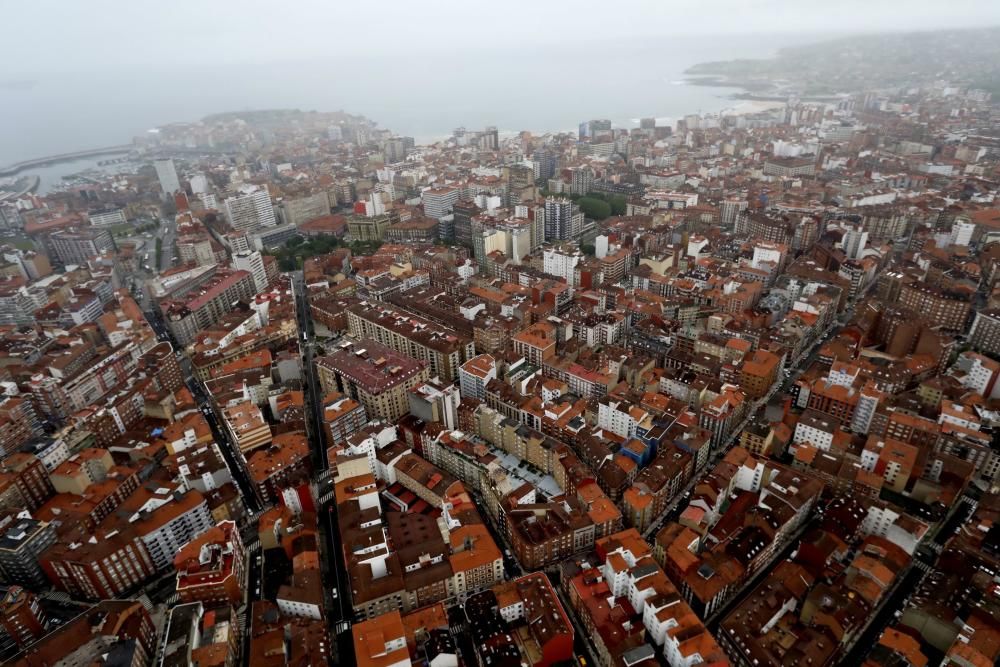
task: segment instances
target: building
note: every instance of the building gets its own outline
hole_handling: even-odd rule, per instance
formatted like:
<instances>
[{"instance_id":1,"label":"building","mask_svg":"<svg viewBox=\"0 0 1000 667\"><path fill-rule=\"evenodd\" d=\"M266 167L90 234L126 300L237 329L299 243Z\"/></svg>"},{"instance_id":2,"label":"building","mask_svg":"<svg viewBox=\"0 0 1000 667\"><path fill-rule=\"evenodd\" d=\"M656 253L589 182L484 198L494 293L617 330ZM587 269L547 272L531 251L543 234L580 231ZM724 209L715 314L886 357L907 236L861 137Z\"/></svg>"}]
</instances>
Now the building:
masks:
<instances>
[{"instance_id":1,"label":"building","mask_svg":"<svg viewBox=\"0 0 1000 667\"><path fill-rule=\"evenodd\" d=\"M386 241L394 243L420 243L433 244L438 241L439 233L439 222L431 217L416 217L408 220L394 223L387 228L384 235Z\"/></svg>"},{"instance_id":2,"label":"building","mask_svg":"<svg viewBox=\"0 0 1000 667\"><path fill-rule=\"evenodd\" d=\"M392 224L399 221L398 215L385 213L372 216L352 215L347 218L347 230L351 241L380 242L385 238L387 231Z\"/></svg>"},{"instance_id":3,"label":"building","mask_svg":"<svg viewBox=\"0 0 1000 667\"><path fill-rule=\"evenodd\" d=\"M92 210L88 212L88 218L92 227L101 227L118 225L128 223L124 210L120 208L108 208L102 209Z\"/></svg>"},{"instance_id":4,"label":"building","mask_svg":"<svg viewBox=\"0 0 1000 667\"><path fill-rule=\"evenodd\" d=\"M256 293L255 278L250 272L236 269L216 268L212 277L197 288L179 297L163 299L158 303L167 327L180 345L188 345L199 331L213 325L225 315L233 311L233 307L240 302L249 303Z\"/></svg>"},{"instance_id":5,"label":"building","mask_svg":"<svg viewBox=\"0 0 1000 667\"><path fill-rule=\"evenodd\" d=\"M452 213L455 203L460 199L461 191L459 188L451 186L432 188L426 190L421 193L421 198L426 216L438 220Z\"/></svg>"},{"instance_id":6,"label":"building","mask_svg":"<svg viewBox=\"0 0 1000 667\"><path fill-rule=\"evenodd\" d=\"M250 401L246 401L222 409L222 417L231 440L237 447L240 452L247 456L252 451L269 445L272 440L271 428L265 419L260 408Z\"/></svg>"},{"instance_id":7,"label":"building","mask_svg":"<svg viewBox=\"0 0 1000 667\"><path fill-rule=\"evenodd\" d=\"M11 484L16 487L23 502L22 507L30 511L34 511L39 507L55 492L50 478L50 474L43 461L33 454L21 451L8 455L0 464L0 489L6 484ZM27 415L23 413L12 412L11 417L18 420L27 420Z\"/></svg>"},{"instance_id":8,"label":"building","mask_svg":"<svg viewBox=\"0 0 1000 667\"><path fill-rule=\"evenodd\" d=\"M81 665L109 664L145 667L152 665L157 646L157 629L148 611L138 600L108 600L101 601L83 613L61 625L19 654L12 664L32 667L44 665Z\"/></svg>"},{"instance_id":9,"label":"building","mask_svg":"<svg viewBox=\"0 0 1000 667\"><path fill-rule=\"evenodd\" d=\"M255 450L248 458L247 465L249 475L260 498L267 503L278 502L288 490L294 490L309 483L311 470L311 453L305 433L299 431L277 434L267 447ZM298 504L298 500L291 498L292 504Z\"/></svg>"},{"instance_id":10,"label":"building","mask_svg":"<svg viewBox=\"0 0 1000 667\"><path fill-rule=\"evenodd\" d=\"M357 667L411 667L410 655L407 646L407 636L399 610L393 610L353 625L351 630L353 638L355 658Z\"/></svg>"},{"instance_id":11,"label":"building","mask_svg":"<svg viewBox=\"0 0 1000 667\"><path fill-rule=\"evenodd\" d=\"M228 604L239 606L243 603L246 562L246 557L239 531L234 521L224 521L202 533L197 537L181 547L172 560L176 573L176 590L181 603L201 602L210 607Z\"/></svg>"},{"instance_id":12,"label":"building","mask_svg":"<svg viewBox=\"0 0 1000 667\"><path fill-rule=\"evenodd\" d=\"M116 246L109 230L96 228L87 229L74 229L56 232L49 237L49 244L55 255L55 259L64 266L85 264L89 258L116 251Z\"/></svg>"},{"instance_id":13,"label":"building","mask_svg":"<svg viewBox=\"0 0 1000 667\"><path fill-rule=\"evenodd\" d=\"M1000 308L976 311L974 321L969 333L968 341L971 347L977 351L982 352L996 356L1000 356Z\"/></svg>"},{"instance_id":14,"label":"building","mask_svg":"<svg viewBox=\"0 0 1000 667\"><path fill-rule=\"evenodd\" d=\"M600 540L596 545L597 563L584 562L576 575L564 583L569 599L598 652L598 660L602 666L623 665L646 661L654 664L654 655L659 652L670 667L689 667L694 665L725 664L725 655L693 610L683 601L677 589L653 558L650 547L635 529L629 529Z\"/></svg>"},{"instance_id":15,"label":"building","mask_svg":"<svg viewBox=\"0 0 1000 667\"><path fill-rule=\"evenodd\" d=\"M163 634L159 667L189 667L193 665L221 667L232 667L237 664L242 636L250 630L240 628L236 613L230 606L216 607L207 612L202 602L175 605L170 611Z\"/></svg>"},{"instance_id":16,"label":"building","mask_svg":"<svg viewBox=\"0 0 1000 667\"><path fill-rule=\"evenodd\" d=\"M475 355L474 343L470 336L437 324L406 309L384 303L363 302L351 306L347 309L348 331L354 339L370 338L398 352L427 363L430 375L448 383L458 380L460 366Z\"/></svg>"},{"instance_id":17,"label":"building","mask_svg":"<svg viewBox=\"0 0 1000 667\"><path fill-rule=\"evenodd\" d=\"M460 393L463 398L474 398L484 402L486 395L486 386L497 377L497 366L495 358L488 354L481 354L465 362L460 368L459 379Z\"/></svg>"},{"instance_id":18,"label":"building","mask_svg":"<svg viewBox=\"0 0 1000 667\"><path fill-rule=\"evenodd\" d=\"M513 336L514 351L534 366L540 367L547 361L554 359L556 354L556 333L555 326L548 322L539 322Z\"/></svg>"},{"instance_id":19,"label":"building","mask_svg":"<svg viewBox=\"0 0 1000 667\"><path fill-rule=\"evenodd\" d=\"M840 430L840 421L825 413L812 409L807 409L801 416L796 426L793 438L795 444L808 444L820 450L828 451L832 448L835 437Z\"/></svg>"},{"instance_id":20,"label":"building","mask_svg":"<svg viewBox=\"0 0 1000 667\"><path fill-rule=\"evenodd\" d=\"M339 392L334 391L327 394L323 400L322 420L329 447L342 442L365 426L368 420L364 405L353 398Z\"/></svg>"},{"instance_id":21,"label":"building","mask_svg":"<svg viewBox=\"0 0 1000 667\"><path fill-rule=\"evenodd\" d=\"M765 175L783 178L792 178L800 176L811 176L816 174L816 160L815 156L792 157L777 157L773 156L765 159L763 171Z\"/></svg>"},{"instance_id":22,"label":"building","mask_svg":"<svg viewBox=\"0 0 1000 667\"><path fill-rule=\"evenodd\" d=\"M154 577L157 570L145 544L135 529L130 525L125 529L101 530L93 531L86 537L80 532L70 538L56 543L40 556L39 562L46 575L55 587L77 599L96 600L118 598Z\"/></svg>"},{"instance_id":23,"label":"building","mask_svg":"<svg viewBox=\"0 0 1000 667\"><path fill-rule=\"evenodd\" d=\"M255 293L265 292L269 286L269 281L263 257L259 251L237 253L232 256L232 264L235 269L245 271L251 274L254 283Z\"/></svg>"},{"instance_id":24,"label":"building","mask_svg":"<svg viewBox=\"0 0 1000 667\"><path fill-rule=\"evenodd\" d=\"M9 584L19 584L38 590L47 583L46 575L39 563L40 556L57 541L55 528L51 523L9 513L0 520L0 579Z\"/></svg>"},{"instance_id":25,"label":"building","mask_svg":"<svg viewBox=\"0 0 1000 667\"><path fill-rule=\"evenodd\" d=\"M276 227L277 221L270 195L266 187L262 186L248 185L240 188L237 194L226 199L224 205L227 220L232 228L241 232L254 232L262 228Z\"/></svg>"},{"instance_id":26,"label":"building","mask_svg":"<svg viewBox=\"0 0 1000 667\"><path fill-rule=\"evenodd\" d=\"M748 399L755 400L765 397L777 380L781 366L781 361L778 356L766 350L759 349L754 351L753 356L742 364L740 375L740 388Z\"/></svg>"},{"instance_id":27,"label":"building","mask_svg":"<svg viewBox=\"0 0 1000 667\"><path fill-rule=\"evenodd\" d=\"M481 664L485 665L528 664L537 667L552 667L573 661L574 628L547 576L536 572L496 586L471 597L466 602L464 608L469 621L469 630ZM516 634L521 642L513 640Z\"/></svg>"},{"instance_id":28,"label":"building","mask_svg":"<svg viewBox=\"0 0 1000 667\"><path fill-rule=\"evenodd\" d=\"M547 274L561 278L570 285L577 286L576 271L577 266L584 258L583 254L571 244L566 244L570 247L546 247L543 251L543 271Z\"/></svg>"},{"instance_id":29,"label":"building","mask_svg":"<svg viewBox=\"0 0 1000 667\"><path fill-rule=\"evenodd\" d=\"M172 159L154 160L154 166L160 186L163 197L168 198L181 189L176 169Z\"/></svg>"},{"instance_id":30,"label":"building","mask_svg":"<svg viewBox=\"0 0 1000 667\"><path fill-rule=\"evenodd\" d=\"M437 422L445 425L446 429L453 430L458 427L458 419L457 412L461 397L458 387L444 384L439 381L432 380L412 386L408 391L409 413L428 423Z\"/></svg>"},{"instance_id":31,"label":"building","mask_svg":"<svg viewBox=\"0 0 1000 667\"><path fill-rule=\"evenodd\" d=\"M565 240L575 238L582 232L584 222L582 213L574 203L568 199L550 197L545 200L544 213L544 237L545 241L558 240Z\"/></svg>"},{"instance_id":32,"label":"building","mask_svg":"<svg viewBox=\"0 0 1000 667\"><path fill-rule=\"evenodd\" d=\"M797 609L814 582L814 578L803 566L785 560L752 591L753 592L722 620L718 634L719 641L734 666L753 667L761 665L794 664L826 665L831 663L838 645L823 626L813 627L801 626Z\"/></svg>"},{"instance_id":33,"label":"building","mask_svg":"<svg viewBox=\"0 0 1000 667\"><path fill-rule=\"evenodd\" d=\"M280 201L286 223L297 227L330 214L330 202L328 193L323 189L314 193L295 197L287 197Z\"/></svg>"},{"instance_id":34,"label":"building","mask_svg":"<svg viewBox=\"0 0 1000 667\"><path fill-rule=\"evenodd\" d=\"M409 402L407 393L409 389L430 379L427 363L399 353L393 349L371 339L365 338L356 343L343 345L331 355L317 358L315 364L324 394L336 391L361 404L368 419L384 419L393 423L409 411Z\"/></svg>"},{"instance_id":35,"label":"building","mask_svg":"<svg viewBox=\"0 0 1000 667\"><path fill-rule=\"evenodd\" d=\"M971 308L971 295L965 292L945 289L922 282L904 284L900 289L899 304L920 314L930 322L948 331L964 331Z\"/></svg>"},{"instance_id":36,"label":"building","mask_svg":"<svg viewBox=\"0 0 1000 667\"><path fill-rule=\"evenodd\" d=\"M48 622L46 615L35 595L30 591L18 586L11 586L0 600L0 626L13 641L19 649L23 650L40 639L46 634Z\"/></svg>"}]
</instances>

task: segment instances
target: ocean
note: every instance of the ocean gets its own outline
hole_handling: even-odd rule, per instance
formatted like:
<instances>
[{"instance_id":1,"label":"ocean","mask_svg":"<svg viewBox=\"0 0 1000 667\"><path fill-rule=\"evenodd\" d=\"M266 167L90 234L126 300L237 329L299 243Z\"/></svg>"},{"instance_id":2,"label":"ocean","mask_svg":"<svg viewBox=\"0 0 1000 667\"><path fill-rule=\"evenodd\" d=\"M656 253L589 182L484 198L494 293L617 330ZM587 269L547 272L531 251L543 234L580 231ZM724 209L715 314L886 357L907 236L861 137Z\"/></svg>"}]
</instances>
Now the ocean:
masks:
<instances>
[{"instance_id":1,"label":"ocean","mask_svg":"<svg viewBox=\"0 0 1000 667\"><path fill-rule=\"evenodd\" d=\"M526 129L538 132L575 129L580 121L609 117L617 126L630 127L641 117L654 116L668 124L688 113L717 112L736 105L730 88L690 85L684 81L684 70L697 63L712 60L771 57L779 47L811 41L817 38L732 36L715 38L681 36L653 40L578 42L570 46L522 46L513 41L508 49L444 52L403 58L370 54L320 61L172 68L128 68L35 76L30 86L0 88L0 165L32 158L126 143L153 127L178 121L193 121L212 113L248 109L281 108L359 113L396 132L424 142L444 137L458 126L475 129L494 124L502 133ZM58 165L45 171L45 180L53 182L69 171Z\"/></svg>"}]
</instances>

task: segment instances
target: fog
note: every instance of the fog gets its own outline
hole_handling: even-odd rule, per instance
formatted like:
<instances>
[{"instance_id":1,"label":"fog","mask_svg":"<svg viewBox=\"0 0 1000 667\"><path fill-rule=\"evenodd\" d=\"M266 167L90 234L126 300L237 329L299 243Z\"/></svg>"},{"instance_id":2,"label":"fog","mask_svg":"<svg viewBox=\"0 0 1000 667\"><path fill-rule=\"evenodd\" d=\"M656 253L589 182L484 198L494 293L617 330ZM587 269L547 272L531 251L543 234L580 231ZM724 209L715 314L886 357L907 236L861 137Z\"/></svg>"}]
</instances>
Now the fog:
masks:
<instances>
[{"instance_id":1,"label":"fog","mask_svg":"<svg viewBox=\"0 0 1000 667\"><path fill-rule=\"evenodd\" d=\"M214 112L277 107L358 112L395 131L429 141L459 126L495 125L504 130L567 130L586 118L605 117L622 126L643 115L671 120L688 113L720 111L732 105L732 89L682 85L686 68L708 60L772 57L780 48L853 33L1000 25L1000 3L982 0L912 1L717 0L708 2L666 0L457 2L453 1L354 3L308 0L279 3L254 0L181 0L170 2L36 0L4 4L4 56L0 61L0 165L39 156L125 143L154 126L197 119Z\"/></svg>"},{"instance_id":2,"label":"fog","mask_svg":"<svg viewBox=\"0 0 1000 667\"><path fill-rule=\"evenodd\" d=\"M107 0L68 2L64 0L36 0L4 4L4 54L0 70L8 78L40 73L147 67L188 67L190 75L197 75L197 67L225 64L248 64L342 56L360 58L375 54L404 54L409 58L441 52L457 55L462 49L515 48L644 37L680 37L698 35L837 33L976 27L1000 23L1000 3L990 0L719 0L707 2L673 0L561 1L515 0L492 2L447 0L360 2L297 0L280 3L258 0L177 0L166 2Z\"/></svg>"}]
</instances>

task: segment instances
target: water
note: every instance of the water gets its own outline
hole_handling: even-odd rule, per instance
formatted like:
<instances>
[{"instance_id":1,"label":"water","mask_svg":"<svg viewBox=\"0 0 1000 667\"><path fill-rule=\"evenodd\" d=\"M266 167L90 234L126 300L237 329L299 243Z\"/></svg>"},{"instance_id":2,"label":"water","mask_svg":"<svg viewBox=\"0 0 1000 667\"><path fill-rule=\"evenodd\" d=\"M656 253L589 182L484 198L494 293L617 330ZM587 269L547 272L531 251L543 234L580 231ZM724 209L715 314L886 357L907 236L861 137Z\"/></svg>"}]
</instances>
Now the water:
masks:
<instances>
[{"instance_id":1,"label":"water","mask_svg":"<svg viewBox=\"0 0 1000 667\"><path fill-rule=\"evenodd\" d=\"M119 157L114 155L105 155L97 157L80 159L31 168L22 173L38 175L40 179L39 185L36 191L39 194L46 194L64 184L63 175L70 175L93 169L114 170L113 166L103 168L99 166L98 162Z\"/></svg>"},{"instance_id":2,"label":"water","mask_svg":"<svg viewBox=\"0 0 1000 667\"><path fill-rule=\"evenodd\" d=\"M339 60L238 66L212 66L155 70L90 71L85 74L38 75L32 88L0 90L0 165L37 157L125 143L155 126L180 121L193 121L211 113L241 109L289 108L360 113L401 134L427 139L446 136L456 127L480 128L492 124L504 131L526 129L542 131L575 129L580 121L606 117L623 127L640 117L655 116L667 123L689 113L718 111L733 105L731 88L683 85L684 69L701 61L770 56L780 47L816 38L692 37L621 42L581 42L568 47L524 47L513 42L508 50L456 51L396 58L367 53ZM68 171L61 168L47 170L55 179Z\"/></svg>"}]
</instances>

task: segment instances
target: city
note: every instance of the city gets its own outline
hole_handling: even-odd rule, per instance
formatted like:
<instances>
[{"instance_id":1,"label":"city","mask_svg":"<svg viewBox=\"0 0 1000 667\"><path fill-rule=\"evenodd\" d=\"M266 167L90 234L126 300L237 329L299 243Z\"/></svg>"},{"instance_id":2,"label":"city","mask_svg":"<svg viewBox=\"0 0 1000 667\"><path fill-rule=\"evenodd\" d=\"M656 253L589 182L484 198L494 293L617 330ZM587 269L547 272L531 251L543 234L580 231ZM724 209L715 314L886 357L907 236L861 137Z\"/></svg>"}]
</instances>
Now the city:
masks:
<instances>
[{"instance_id":1,"label":"city","mask_svg":"<svg viewBox=\"0 0 1000 667\"><path fill-rule=\"evenodd\" d=\"M71 153L11 165L0 195L0 663L13 665L479 667L695 667L701 665L991 665L1000 663L1000 114L995 92L961 79L888 86L868 72L862 89L809 97L782 87L775 99L675 119L585 120L572 132L465 128L426 144L359 114L278 109L227 113L165 125L124 145L90 151L96 164L43 191L32 169L87 156Z\"/></svg>"}]
</instances>

